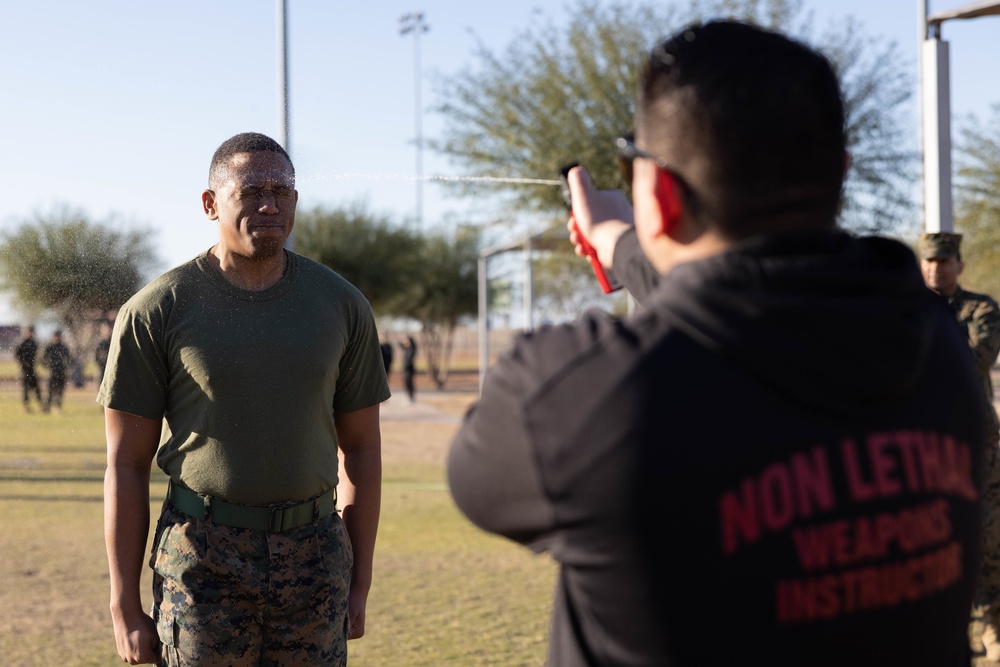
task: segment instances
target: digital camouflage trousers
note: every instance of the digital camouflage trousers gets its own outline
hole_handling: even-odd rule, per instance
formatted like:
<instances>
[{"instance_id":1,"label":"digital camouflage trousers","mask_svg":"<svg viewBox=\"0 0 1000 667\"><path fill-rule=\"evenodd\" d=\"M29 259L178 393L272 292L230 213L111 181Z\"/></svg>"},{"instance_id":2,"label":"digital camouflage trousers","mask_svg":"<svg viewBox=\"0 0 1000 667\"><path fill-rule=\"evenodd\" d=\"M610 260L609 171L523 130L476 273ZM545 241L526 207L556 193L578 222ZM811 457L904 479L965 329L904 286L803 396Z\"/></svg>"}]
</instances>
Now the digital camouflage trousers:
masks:
<instances>
[{"instance_id":1,"label":"digital camouflage trousers","mask_svg":"<svg viewBox=\"0 0 1000 667\"><path fill-rule=\"evenodd\" d=\"M995 441L988 444L985 460L982 504L983 510L982 555L983 559L978 589L975 600L973 616L996 625L1000 630L1000 447Z\"/></svg>"},{"instance_id":2,"label":"digital camouflage trousers","mask_svg":"<svg viewBox=\"0 0 1000 667\"><path fill-rule=\"evenodd\" d=\"M236 528L193 519L167 503L158 523L150 561L154 571L152 615L161 641L161 664L168 667L321 665L344 666L347 659L346 641L349 627L348 596L352 564L351 546L341 518L336 512L311 524L279 533Z\"/></svg>"}]
</instances>

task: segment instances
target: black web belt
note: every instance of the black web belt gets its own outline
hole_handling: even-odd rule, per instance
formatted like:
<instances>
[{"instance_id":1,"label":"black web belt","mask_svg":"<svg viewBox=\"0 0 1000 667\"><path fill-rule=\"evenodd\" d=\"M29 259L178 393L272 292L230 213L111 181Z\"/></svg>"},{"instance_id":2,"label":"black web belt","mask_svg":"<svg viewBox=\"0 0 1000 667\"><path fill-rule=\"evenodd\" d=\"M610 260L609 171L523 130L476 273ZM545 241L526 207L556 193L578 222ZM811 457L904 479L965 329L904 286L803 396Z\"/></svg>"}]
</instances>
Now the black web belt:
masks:
<instances>
[{"instance_id":1,"label":"black web belt","mask_svg":"<svg viewBox=\"0 0 1000 667\"><path fill-rule=\"evenodd\" d=\"M274 533L286 531L306 525L330 515L336 508L336 487L315 498L290 506L282 504L266 506L253 506L230 503L223 500L200 494L175 484L171 481L168 486L167 499L178 510L198 520L205 520L210 517L212 522L232 527L260 530Z\"/></svg>"}]
</instances>

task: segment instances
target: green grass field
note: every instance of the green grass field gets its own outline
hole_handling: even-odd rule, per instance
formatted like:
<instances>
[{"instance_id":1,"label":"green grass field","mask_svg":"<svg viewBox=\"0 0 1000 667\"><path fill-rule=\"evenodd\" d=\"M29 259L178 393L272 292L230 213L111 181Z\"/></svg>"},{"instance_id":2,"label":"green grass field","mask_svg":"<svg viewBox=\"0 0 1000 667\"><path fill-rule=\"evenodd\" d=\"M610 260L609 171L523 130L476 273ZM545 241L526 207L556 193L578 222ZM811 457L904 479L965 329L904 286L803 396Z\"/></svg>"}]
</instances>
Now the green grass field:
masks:
<instances>
[{"instance_id":1,"label":"green grass field","mask_svg":"<svg viewBox=\"0 0 1000 667\"><path fill-rule=\"evenodd\" d=\"M407 421L406 417L383 421L385 461L383 507L366 636L350 643L350 665L359 667L455 665L539 665L543 663L555 570L549 560L476 530L459 515L444 485L443 456L455 427L452 418L471 400L471 394L422 394L421 406L447 418ZM94 386L69 392L62 415L23 414L13 384L0 391L0 646L0 665L118 665L107 607L107 572L102 533L102 482L105 462L102 413L94 401ZM153 475L154 517L166 487L163 475ZM148 572L143 588L148 597Z\"/></svg>"}]
</instances>

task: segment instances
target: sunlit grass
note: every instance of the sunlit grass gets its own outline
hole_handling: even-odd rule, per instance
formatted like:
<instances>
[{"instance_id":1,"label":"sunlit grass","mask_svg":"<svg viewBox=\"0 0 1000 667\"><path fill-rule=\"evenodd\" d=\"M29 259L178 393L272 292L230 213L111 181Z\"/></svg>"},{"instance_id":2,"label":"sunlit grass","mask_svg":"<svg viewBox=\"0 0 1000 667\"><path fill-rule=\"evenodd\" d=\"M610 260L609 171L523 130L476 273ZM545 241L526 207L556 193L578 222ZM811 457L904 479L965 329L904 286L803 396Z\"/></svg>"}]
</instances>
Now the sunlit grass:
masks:
<instances>
[{"instance_id":1,"label":"sunlit grass","mask_svg":"<svg viewBox=\"0 0 1000 667\"><path fill-rule=\"evenodd\" d=\"M17 381L20 376L20 367L12 356L0 358L0 381ZM84 376L90 384L93 382L98 368L96 362L89 360L84 365L83 370ZM39 363L36 367L36 372L38 376L42 381L42 388L44 393L45 387L45 380L48 376L48 370ZM41 360L41 350L45 347L41 345L37 359Z\"/></svg>"},{"instance_id":2,"label":"sunlit grass","mask_svg":"<svg viewBox=\"0 0 1000 667\"><path fill-rule=\"evenodd\" d=\"M364 667L439 665L542 665L555 575L551 563L507 542L481 533L461 518L444 486L443 450L455 427L450 423L383 422L383 438L388 453L384 473L383 510L365 638L350 643L350 665ZM104 464L103 420L91 386L68 392L63 414L23 414L18 391L0 391L0 590L0 665L117 665L107 603L108 576L103 544L101 495ZM152 488L154 516L165 491L165 478L157 473ZM438 402L442 409L458 413L464 403L446 395ZM412 460L409 453L420 446L427 451ZM149 572L142 583L148 607Z\"/></svg>"}]
</instances>

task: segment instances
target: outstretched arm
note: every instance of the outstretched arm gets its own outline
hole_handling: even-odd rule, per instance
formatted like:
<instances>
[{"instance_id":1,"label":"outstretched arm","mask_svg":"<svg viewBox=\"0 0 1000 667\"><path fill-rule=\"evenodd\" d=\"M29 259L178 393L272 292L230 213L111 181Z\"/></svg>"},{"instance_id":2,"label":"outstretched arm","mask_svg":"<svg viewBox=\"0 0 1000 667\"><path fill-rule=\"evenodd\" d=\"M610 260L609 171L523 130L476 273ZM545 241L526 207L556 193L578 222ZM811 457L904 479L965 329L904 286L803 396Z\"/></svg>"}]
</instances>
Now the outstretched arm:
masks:
<instances>
[{"instance_id":1,"label":"outstretched arm","mask_svg":"<svg viewBox=\"0 0 1000 667\"><path fill-rule=\"evenodd\" d=\"M381 490L381 443L379 421L379 404L348 413L334 413L340 449L340 474L338 488L338 502L352 546L354 562L349 599L350 629L349 640L363 636L365 629L365 613L367 598L372 582L372 563L380 512Z\"/></svg>"},{"instance_id":2,"label":"outstretched arm","mask_svg":"<svg viewBox=\"0 0 1000 667\"><path fill-rule=\"evenodd\" d=\"M597 258L606 269L614 269L616 277L640 303L659 284L659 275L642 252L635 238L632 206L620 190L597 190L585 168L570 169L567 179L570 188L574 219L580 231L597 253ZM578 255L584 255L579 236L573 228L571 220L568 224L571 240Z\"/></svg>"},{"instance_id":3,"label":"outstretched arm","mask_svg":"<svg viewBox=\"0 0 1000 667\"><path fill-rule=\"evenodd\" d=\"M150 469L160 438L162 421L142 417L106 408L107 467L104 484L105 516L105 537L110 573L111 600L110 606L118 652L123 661L133 664L157 663L159 639L152 619L143 611L140 594L140 578L149 528L149 495Z\"/></svg>"}]
</instances>

